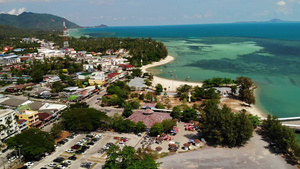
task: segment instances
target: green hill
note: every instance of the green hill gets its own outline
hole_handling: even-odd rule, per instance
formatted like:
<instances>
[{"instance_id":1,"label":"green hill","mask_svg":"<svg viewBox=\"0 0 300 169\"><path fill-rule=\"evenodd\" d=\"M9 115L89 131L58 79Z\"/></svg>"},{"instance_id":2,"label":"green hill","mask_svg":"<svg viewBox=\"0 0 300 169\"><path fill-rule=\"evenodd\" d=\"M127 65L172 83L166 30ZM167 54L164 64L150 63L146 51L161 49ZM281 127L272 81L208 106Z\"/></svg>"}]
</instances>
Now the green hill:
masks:
<instances>
[{"instance_id":1,"label":"green hill","mask_svg":"<svg viewBox=\"0 0 300 169\"><path fill-rule=\"evenodd\" d=\"M62 30L63 28L62 24L63 20L63 18L49 14L42 14L27 12L25 12L17 16L15 15L4 14L0 14L0 25L6 25L22 29L29 29L48 30ZM80 26L74 23L69 21L66 18L66 25L68 29L73 28L81 28Z\"/></svg>"}]
</instances>

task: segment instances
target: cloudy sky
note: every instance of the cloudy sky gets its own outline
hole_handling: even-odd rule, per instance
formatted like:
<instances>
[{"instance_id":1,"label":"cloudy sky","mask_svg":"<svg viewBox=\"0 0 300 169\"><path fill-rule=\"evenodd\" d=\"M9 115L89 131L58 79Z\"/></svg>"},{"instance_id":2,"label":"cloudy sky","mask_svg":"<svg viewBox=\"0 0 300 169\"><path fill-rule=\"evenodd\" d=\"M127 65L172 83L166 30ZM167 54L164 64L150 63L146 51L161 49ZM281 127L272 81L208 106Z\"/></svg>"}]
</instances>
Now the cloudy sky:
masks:
<instances>
[{"instance_id":1,"label":"cloudy sky","mask_svg":"<svg viewBox=\"0 0 300 169\"><path fill-rule=\"evenodd\" d=\"M0 12L17 15L23 12L47 13L60 16L64 16L69 20L74 22L82 26L94 26L104 24L111 26L125 26L148 25L167 25L190 24L217 23L228 23L242 21L264 21L276 18L291 21L300 21L300 0L0 0Z\"/></svg>"}]
</instances>

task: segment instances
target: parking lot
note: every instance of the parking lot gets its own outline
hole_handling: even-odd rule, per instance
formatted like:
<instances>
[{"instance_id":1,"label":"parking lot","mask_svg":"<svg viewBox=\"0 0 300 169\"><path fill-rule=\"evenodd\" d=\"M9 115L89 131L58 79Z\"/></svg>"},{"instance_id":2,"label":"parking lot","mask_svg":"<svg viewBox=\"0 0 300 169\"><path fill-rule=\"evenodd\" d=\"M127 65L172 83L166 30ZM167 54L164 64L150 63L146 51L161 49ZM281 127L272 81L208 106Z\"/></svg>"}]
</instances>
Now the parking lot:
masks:
<instances>
[{"instance_id":1,"label":"parking lot","mask_svg":"<svg viewBox=\"0 0 300 169\"><path fill-rule=\"evenodd\" d=\"M56 148L55 152L44 158L38 162L37 162L30 168L39 169L44 167L49 169L54 167L49 166L50 163L53 163L57 165L61 164L62 162L58 163L52 162L58 157L63 157L66 161L71 156L75 155L78 158L75 160L69 160L72 163L65 168L88 168L89 164L94 169L98 168L100 169L105 162L106 158L106 153L97 153L102 148L108 143L119 144L121 137L125 137L129 140L124 143L126 145L135 147L138 143L142 137L132 134L122 134L111 132L103 132L101 133L93 133L93 138L91 138L86 142L82 144L85 145L89 142L97 135L102 135L101 139L95 141L94 145L89 145L88 144L89 148L81 154L74 153L69 153L65 151L72 148L71 147L77 144L85 138L86 138L87 134L79 134L74 137L70 139L64 144ZM85 166L81 166L85 163Z\"/></svg>"}]
</instances>

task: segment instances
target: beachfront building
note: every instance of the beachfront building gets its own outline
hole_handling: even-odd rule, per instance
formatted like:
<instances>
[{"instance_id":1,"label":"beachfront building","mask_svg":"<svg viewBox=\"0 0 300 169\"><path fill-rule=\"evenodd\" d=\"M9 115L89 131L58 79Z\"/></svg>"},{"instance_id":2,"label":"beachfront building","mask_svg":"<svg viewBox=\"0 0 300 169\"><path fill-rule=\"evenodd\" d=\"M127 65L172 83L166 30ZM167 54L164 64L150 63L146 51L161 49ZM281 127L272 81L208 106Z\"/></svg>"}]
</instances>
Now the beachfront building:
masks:
<instances>
[{"instance_id":1,"label":"beachfront building","mask_svg":"<svg viewBox=\"0 0 300 169\"><path fill-rule=\"evenodd\" d=\"M12 136L17 133L18 133L18 125L17 121L15 117L17 112L15 110L9 109L1 109L0 112L0 137L1 141L3 141L11 136Z\"/></svg>"},{"instance_id":2,"label":"beachfront building","mask_svg":"<svg viewBox=\"0 0 300 169\"><path fill-rule=\"evenodd\" d=\"M39 120L38 111L27 110L23 110L21 111L20 111L17 115L19 119L22 119L27 120L27 124L28 128L35 127L36 127L41 124L41 121Z\"/></svg>"}]
</instances>

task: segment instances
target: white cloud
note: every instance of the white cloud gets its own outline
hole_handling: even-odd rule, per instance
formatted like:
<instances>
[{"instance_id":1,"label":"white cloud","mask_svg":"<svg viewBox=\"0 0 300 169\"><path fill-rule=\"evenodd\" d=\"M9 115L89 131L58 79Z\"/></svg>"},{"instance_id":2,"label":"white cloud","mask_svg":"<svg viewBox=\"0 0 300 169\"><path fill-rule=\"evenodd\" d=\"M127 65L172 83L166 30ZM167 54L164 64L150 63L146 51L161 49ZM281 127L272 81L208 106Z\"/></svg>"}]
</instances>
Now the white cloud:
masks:
<instances>
[{"instance_id":1,"label":"white cloud","mask_svg":"<svg viewBox=\"0 0 300 169\"><path fill-rule=\"evenodd\" d=\"M8 12L7 13L11 15L19 15L25 11L25 8L22 8L18 9L13 9ZM3 13L4 13L4 12L3 11Z\"/></svg>"},{"instance_id":2,"label":"white cloud","mask_svg":"<svg viewBox=\"0 0 300 169\"><path fill-rule=\"evenodd\" d=\"M285 6L286 4L286 2L284 1L280 1L276 3L278 6Z\"/></svg>"},{"instance_id":3,"label":"white cloud","mask_svg":"<svg viewBox=\"0 0 300 169\"><path fill-rule=\"evenodd\" d=\"M12 15L16 15L16 11L18 10L15 9L13 9L9 11L8 14Z\"/></svg>"}]
</instances>

